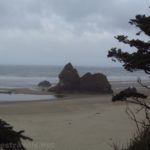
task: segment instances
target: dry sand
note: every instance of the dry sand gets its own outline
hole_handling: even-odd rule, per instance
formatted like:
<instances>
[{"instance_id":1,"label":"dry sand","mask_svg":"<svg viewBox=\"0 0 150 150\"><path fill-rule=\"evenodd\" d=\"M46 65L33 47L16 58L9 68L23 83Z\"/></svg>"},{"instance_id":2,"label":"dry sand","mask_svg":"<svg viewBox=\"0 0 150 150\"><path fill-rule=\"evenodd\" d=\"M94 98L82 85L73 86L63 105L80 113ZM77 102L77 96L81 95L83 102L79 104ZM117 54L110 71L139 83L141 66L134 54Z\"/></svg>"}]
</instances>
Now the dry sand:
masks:
<instances>
[{"instance_id":1,"label":"dry sand","mask_svg":"<svg viewBox=\"0 0 150 150\"><path fill-rule=\"evenodd\" d=\"M135 131L135 124L130 120L128 116L125 112L126 107L125 103L111 103L111 95L91 95L83 96L73 96L73 98L67 98L62 100L52 101L24 102L2 103L0 105L0 117L14 126L16 130L26 130L25 135L32 137L34 141L25 144L28 150L91 150L112 150L112 144L115 143L120 144L118 145L126 144L132 136Z\"/></svg>"}]
</instances>

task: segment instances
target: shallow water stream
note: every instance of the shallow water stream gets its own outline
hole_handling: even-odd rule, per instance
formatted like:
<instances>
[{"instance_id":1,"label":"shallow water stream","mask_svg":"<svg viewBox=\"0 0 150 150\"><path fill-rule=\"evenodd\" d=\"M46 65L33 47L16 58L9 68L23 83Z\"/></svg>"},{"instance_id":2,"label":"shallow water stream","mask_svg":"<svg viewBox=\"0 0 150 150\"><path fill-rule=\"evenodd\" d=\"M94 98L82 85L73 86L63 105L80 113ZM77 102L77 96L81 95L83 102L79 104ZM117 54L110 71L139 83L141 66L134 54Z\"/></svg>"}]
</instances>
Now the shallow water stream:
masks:
<instances>
[{"instance_id":1,"label":"shallow water stream","mask_svg":"<svg viewBox=\"0 0 150 150\"><path fill-rule=\"evenodd\" d=\"M51 100L57 98L55 96L51 95L41 95L27 94L0 94L0 102L4 102L8 101L6 102L19 101L33 101L36 100L34 101L39 100Z\"/></svg>"}]
</instances>

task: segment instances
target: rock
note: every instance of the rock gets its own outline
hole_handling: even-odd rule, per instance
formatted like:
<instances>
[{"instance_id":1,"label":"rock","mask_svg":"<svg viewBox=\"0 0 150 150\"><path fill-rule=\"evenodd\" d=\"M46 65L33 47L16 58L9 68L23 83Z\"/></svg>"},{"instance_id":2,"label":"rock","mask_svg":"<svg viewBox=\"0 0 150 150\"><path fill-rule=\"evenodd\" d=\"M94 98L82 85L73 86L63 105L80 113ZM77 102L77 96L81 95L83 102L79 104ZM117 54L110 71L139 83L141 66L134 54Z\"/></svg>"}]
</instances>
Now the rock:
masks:
<instances>
[{"instance_id":1,"label":"rock","mask_svg":"<svg viewBox=\"0 0 150 150\"><path fill-rule=\"evenodd\" d=\"M112 90L110 85L108 81L106 76L100 73L93 74L89 73L87 73L80 78L80 77L77 71L72 65L71 63L68 63L63 69L59 75L59 82L55 87L51 87L49 90L49 91L58 92L89 92L106 93L112 93Z\"/></svg>"},{"instance_id":2,"label":"rock","mask_svg":"<svg viewBox=\"0 0 150 150\"><path fill-rule=\"evenodd\" d=\"M70 91L77 90L78 86L79 88L79 83L80 79L79 75L77 71L72 65L73 64L69 63L66 65L65 66L59 75L59 82L56 86L55 89L62 91Z\"/></svg>"},{"instance_id":3,"label":"rock","mask_svg":"<svg viewBox=\"0 0 150 150\"><path fill-rule=\"evenodd\" d=\"M112 93L112 90L110 85L108 81L106 76L100 73L93 74L89 73L87 73L81 77L80 80L80 91L87 92L91 92L106 93Z\"/></svg>"},{"instance_id":4,"label":"rock","mask_svg":"<svg viewBox=\"0 0 150 150\"><path fill-rule=\"evenodd\" d=\"M50 87L51 85L52 84L48 81L43 81L39 83L38 86L41 87Z\"/></svg>"}]
</instances>

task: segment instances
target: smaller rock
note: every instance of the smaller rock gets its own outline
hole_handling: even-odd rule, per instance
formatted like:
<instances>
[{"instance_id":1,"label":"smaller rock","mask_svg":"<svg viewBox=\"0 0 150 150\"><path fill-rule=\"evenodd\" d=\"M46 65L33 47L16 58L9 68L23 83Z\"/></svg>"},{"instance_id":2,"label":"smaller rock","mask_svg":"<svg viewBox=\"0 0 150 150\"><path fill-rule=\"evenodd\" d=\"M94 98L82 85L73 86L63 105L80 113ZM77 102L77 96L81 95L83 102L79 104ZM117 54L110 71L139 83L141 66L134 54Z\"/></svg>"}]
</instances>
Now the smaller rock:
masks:
<instances>
[{"instance_id":1,"label":"smaller rock","mask_svg":"<svg viewBox=\"0 0 150 150\"><path fill-rule=\"evenodd\" d=\"M45 81L40 82L38 85L40 87L50 87L51 85L51 83L50 82L45 80Z\"/></svg>"}]
</instances>

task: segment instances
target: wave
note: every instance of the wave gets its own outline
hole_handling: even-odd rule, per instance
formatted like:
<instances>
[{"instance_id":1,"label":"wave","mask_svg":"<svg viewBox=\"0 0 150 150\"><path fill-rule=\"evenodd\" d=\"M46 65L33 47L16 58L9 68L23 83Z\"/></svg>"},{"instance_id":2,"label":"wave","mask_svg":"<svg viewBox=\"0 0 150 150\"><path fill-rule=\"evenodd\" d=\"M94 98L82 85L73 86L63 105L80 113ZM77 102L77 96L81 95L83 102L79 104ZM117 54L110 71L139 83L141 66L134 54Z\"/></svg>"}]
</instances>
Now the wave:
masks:
<instances>
[{"instance_id":1,"label":"wave","mask_svg":"<svg viewBox=\"0 0 150 150\"><path fill-rule=\"evenodd\" d=\"M128 82L129 80L129 82L133 81L133 82L138 80L139 78L144 81L145 81L149 80L149 76L145 76L147 75L143 76L107 76L108 80L111 81L123 81Z\"/></svg>"}]
</instances>

